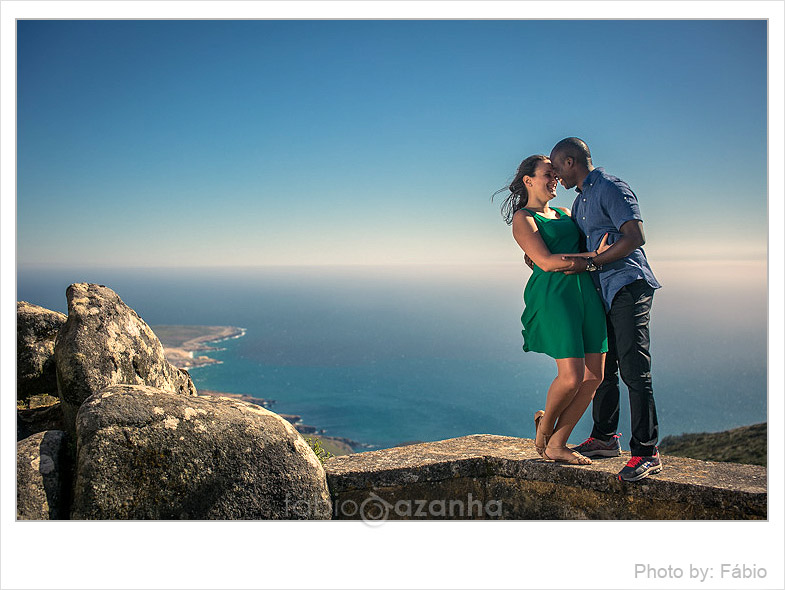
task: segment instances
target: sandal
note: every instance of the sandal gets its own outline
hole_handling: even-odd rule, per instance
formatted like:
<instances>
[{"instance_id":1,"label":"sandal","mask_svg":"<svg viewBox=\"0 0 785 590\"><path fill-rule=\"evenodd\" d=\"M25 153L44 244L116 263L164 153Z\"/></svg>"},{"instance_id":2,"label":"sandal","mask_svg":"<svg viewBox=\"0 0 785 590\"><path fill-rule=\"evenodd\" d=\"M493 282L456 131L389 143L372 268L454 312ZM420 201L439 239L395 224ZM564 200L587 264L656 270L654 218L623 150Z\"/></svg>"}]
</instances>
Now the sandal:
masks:
<instances>
[{"instance_id":1,"label":"sandal","mask_svg":"<svg viewBox=\"0 0 785 590\"><path fill-rule=\"evenodd\" d=\"M569 459L555 458L555 459L548 456L546 451L543 449L542 456L547 459L553 461L557 463L562 463L572 465L588 465L592 464L591 459L574 451L572 453L572 457ZM570 450L565 447L565 449Z\"/></svg>"},{"instance_id":2,"label":"sandal","mask_svg":"<svg viewBox=\"0 0 785 590\"><path fill-rule=\"evenodd\" d=\"M544 410L539 410L534 414L535 432L535 449L540 456L543 457L546 448L550 437L550 435L544 436L545 440L545 444L541 447L536 445L537 434L539 429L539 425L542 418L545 414Z\"/></svg>"}]
</instances>

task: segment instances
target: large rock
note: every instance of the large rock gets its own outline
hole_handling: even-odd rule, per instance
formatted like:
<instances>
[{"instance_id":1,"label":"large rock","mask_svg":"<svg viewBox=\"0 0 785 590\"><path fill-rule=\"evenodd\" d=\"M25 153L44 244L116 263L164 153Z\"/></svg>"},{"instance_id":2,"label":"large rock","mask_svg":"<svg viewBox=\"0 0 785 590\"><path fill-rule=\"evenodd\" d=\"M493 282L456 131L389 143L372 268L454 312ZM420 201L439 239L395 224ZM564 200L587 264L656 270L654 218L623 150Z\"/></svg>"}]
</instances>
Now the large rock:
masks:
<instances>
[{"instance_id":1,"label":"large rock","mask_svg":"<svg viewBox=\"0 0 785 590\"><path fill-rule=\"evenodd\" d=\"M57 391L55 364L53 357L57 332L66 320L66 315L20 300L17 304L17 399L25 399L32 395L43 393L53 393Z\"/></svg>"},{"instance_id":2,"label":"large rock","mask_svg":"<svg viewBox=\"0 0 785 590\"><path fill-rule=\"evenodd\" d=\"M65 433L57 429L35 434L17 443L17 518L27 520L44 520L69 518L65 499L67 495L68 485L67 470L64 466L67 459Z\"/></svg>"},{"instance_id":3,"label":"large rock","mask_svg":"<svg viewBox=\"0 0 785 590\"><path fill-rule=\"evenodd\" d=\"M311 449L290 423L260 406L232 399L203 396L187 397L144 386L117 385L94 394L83 403L77 417L77 461L74 500L71 517L78 519L330 519L331 505L324 469Z\"/></svg>"},{"instance_id":4,"label":"large rock","mask_svg":"<svg viewBox=\"0 0 785 590\"><path fill-rule=\"evenodd\" d=\"M150 386L185 395L196 395L196 390L186 370L174 368L165 358L164 348L149 326L110 289L102 285L77 283L68 287L66 294L68 305L68 319L57 334L54 355L56 361L58 390L62 402L65 428L73 434L75 417L81 403L91 395L114 384L133 384Z\"/></svg>"},{"instance_id":5,"label":"large rock","mask_svg":"<svg viewBox=\"0 0 785 590\"><path fill-rule=\"evenodd\" d=\"M29 400L35 402L28 405L29 407L21 408L17 407L17 441L21 440L37 433L49 430L63 430L63 426L62 405L59 399L51 396L34 396ZM53 403L45 404L36 404L41 397L45 397L50 400L54 400Z\"/></svg>"}]
</instances>

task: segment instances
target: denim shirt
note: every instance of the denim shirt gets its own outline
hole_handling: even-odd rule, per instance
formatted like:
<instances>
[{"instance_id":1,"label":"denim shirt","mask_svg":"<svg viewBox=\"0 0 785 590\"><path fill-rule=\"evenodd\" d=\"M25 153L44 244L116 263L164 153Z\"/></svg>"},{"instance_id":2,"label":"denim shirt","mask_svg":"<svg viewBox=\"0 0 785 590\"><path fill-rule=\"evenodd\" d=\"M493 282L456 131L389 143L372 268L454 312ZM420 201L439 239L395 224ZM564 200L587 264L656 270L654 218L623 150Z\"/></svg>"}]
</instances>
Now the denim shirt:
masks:
<instances>
[{"instance_id":1,"label":"denim shirt","mask_svg":"<svg viewBox=\"0 0 785 590\"><path fill-rule=\"evenodd\" d=\"M586 238L586 251L593 251L597 249L603 237L607 232L609 245L615 243L622 235L620 229L625 222L632 220L641 220L640 210L636 196L627 183L606 173L603 168L595 168L586 177L581 188L575 188L578 193L572 207L572 218ZM598 286L605 308L609 310L616 294L621 288L639 279L644 279L654 290L661 287L650 267L643 249L639 247L627 256L619 260L603 265L602 270L590 273Z\"/></svg>"}]
</instances>

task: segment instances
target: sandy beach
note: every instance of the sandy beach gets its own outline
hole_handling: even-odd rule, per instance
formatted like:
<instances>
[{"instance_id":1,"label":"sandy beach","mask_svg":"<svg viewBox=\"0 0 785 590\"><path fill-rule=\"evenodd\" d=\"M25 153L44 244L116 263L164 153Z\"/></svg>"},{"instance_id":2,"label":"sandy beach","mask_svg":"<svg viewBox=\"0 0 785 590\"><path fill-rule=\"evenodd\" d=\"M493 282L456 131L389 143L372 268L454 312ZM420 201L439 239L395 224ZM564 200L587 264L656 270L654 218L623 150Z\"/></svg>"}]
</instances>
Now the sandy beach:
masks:
<instances>
[{"instance_id":1,"label":"sandy beach","mask_svg":"<svg viewBox=\"0 0 785 590\"><path fill-rule=\"evenodd\" d=\"M190 369L211 364L220 364L220 361L200 353L212 351L220 349L209 345L230 339L242 337L245 333L245 328L226 326L189 326L160 325L151 327L164 346L167 360L178 368Z\"/></svg>"}]
</instances>

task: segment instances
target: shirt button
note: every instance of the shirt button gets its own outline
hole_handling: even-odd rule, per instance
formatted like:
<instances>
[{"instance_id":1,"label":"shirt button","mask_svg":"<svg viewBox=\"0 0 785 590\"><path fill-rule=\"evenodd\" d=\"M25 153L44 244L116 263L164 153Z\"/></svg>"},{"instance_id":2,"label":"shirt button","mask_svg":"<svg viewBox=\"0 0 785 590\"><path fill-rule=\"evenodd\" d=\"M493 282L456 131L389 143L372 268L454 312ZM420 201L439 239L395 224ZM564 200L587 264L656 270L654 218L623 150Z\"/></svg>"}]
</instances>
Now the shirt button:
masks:
<instances>
[{"instance_id":1,"label":"shirt button","mask_svg":"<svg viewBox=\"0 0 785 590\"><path fill-rule=\"evenodd\" d=\"M584 197L583 202L586 202L586 200Z\"/></svg>"},{"instance_id":2,"label":"shirt button","mask_svg":"<svg viewBox=\"0 0 785 590\"><path fill-rule=\"evenodd\" d=\"M583 217L581 218L584 220L587 218Z\"/></svg>"}]
</instances>

